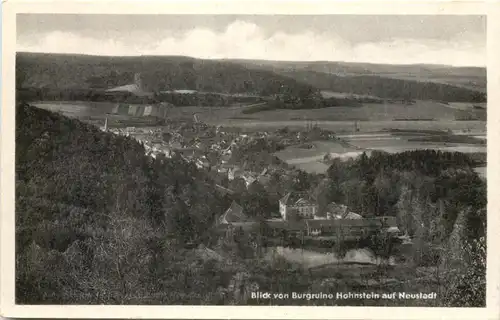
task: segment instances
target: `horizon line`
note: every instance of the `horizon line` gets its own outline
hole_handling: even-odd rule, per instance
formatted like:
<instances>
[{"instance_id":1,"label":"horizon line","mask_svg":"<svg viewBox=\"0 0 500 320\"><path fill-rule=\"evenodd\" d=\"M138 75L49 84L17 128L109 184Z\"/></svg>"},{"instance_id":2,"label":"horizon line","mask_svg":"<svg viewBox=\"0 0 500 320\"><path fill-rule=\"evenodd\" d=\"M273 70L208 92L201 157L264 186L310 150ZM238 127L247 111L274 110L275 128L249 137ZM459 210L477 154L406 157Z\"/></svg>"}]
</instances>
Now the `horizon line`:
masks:
<instances>
[{"instance_id":1,"label":"horizon line","mask_svg":"<svg viewBox=\"0 0 500 320\"><path fill-rule=\"evenodd\" d=\"M243 58L200 58L192 56L176 55L147 55L149 54L141 55L105 55L82 53L68 53L54 52L32 51L16 51L16 54L33 54L56 55L96 57L119 58L128 58L151 57L172 57L187 58L195 60L229 61L232 62L242 61L267 62L277 62L300 63L333 63L357 65L376 65L399 66L432 66L437 67L460 68L472 68L487 69L487 65L459 65L443 64L421 63L417 62L413 63L401 64L379 63L367 62L352 62L340 60L275 60Z\"/></svg>"}]
</instances>

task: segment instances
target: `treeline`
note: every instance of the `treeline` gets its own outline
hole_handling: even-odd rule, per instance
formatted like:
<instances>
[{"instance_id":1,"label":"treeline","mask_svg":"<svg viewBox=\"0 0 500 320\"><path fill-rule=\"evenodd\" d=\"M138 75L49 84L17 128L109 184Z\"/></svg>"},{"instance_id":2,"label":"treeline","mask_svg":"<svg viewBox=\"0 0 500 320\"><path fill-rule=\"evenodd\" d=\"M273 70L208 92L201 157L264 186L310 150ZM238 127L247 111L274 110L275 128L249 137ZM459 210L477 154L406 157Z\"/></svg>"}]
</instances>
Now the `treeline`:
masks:
<instances>
[{"instance_id":1,"label":"treeline","mask_svg":"<svg viewBox=\"0 0 500 320\"><path fill-rule=\"evenodd\" d=\"M315 91L304 93L300 93L296 95L281 95L270 101L265 106L261 106L243 111L244 114L250 114L262 111L277 109L314 109L334 107L362 107L364 103L383 103L383 100L369 97L323 97Z\"/></svg>"},{"instance_id":2,"label":"treeline","mask_svg":"<svg viewBox=\"0 0 500 320\"><path fill-rule=\"evenodd\" d=\"M253 103L263 101L258 97L243 97L211 93L153 93L147 96L138 96L132 93L126 92L107 92L101 89L80 89L70 88L66 89L50 88L20 88L16 90L16 95L17 101L82 101L105 102L119 103L142 104L150 104L163 102L167 102L177 106L226 106L239 103Z\"/></svg>"},{"instance_id":3,"label":"treeline","mask_svg":"<svg viewBox=\"0 0 500 320\"><path fill-rule=\"evenodd\" d=\"M333 107L361 107L363 103L381 103L382 100L373 99L351 98L352 97L340 98L332 97L328 98L324 98L315 92L310 92L302 96L280 95L275 98L270 100L265 104L247 108L242 111L243 114L252 114L265 111L280 109L315 109Z\"/></svg>"},{"instance_id":4,"label":"treeline","mask_svg":"<svg viewBox=\"0 0 500 320\"><path fill-rule=\"evenodd\" d=\"M447 84L409 80L396 79L374 75L352 76L340 76L328 73L309 71L283 71L281 74L288 76L322 90L328 90L363 95L369 95L383 98L394 99L417 100L431 100L455 102L486 102L486 93Z\"/></svg>"},{"instance_id":5,"label":"treeline","mask_svg":"<svg viewBox=\"0 0 500 320\"><path fill-rule=\"evenodd\" d=\"M363 153L360 157L353 160L343 161L335 159L328 170L327 178L337 182L331 186L332 201L349 204L356 211L370 215L396 215L397 210L394 206L397 202L402 188L398 188L395 180L406 174L419 177L418 179L422 184L422 192L433 202L441 199L452 182L444 178L447 174L455 174L457 178L470 179L469 184L460 186L454 184L453 187L466 188L458 194L464 195L466 190L481 192L478 194L471 194L460 199L454 199L457 203L474 204L476 209L481 208L485 203L486 196L485 191L485 184L473 170L477 162L466 154L455 152L445 152L433 150L416 150L393 154L375 151L369 156ZM391 190L384 190L386 186Z\"/></svg>"},{"instance_id":6,"label":"treeline","mask_svg":"<svg viewBox=\"0 0 500 320\"><path fill-rule=\"evenodd\" d=\"M138 104L157 103L161 102L153 96L138 96L132 93L126 92L114 93L110 93L100 89L80 89L70 88L66 89L62 88L40 88L31 87L27 88L16 88L16 101L24 101L28 102L41 101L85 101L102 102L123 103Z\"/></svg>"},{"instance_id":7,"label":"treeline","mask_svg":"<svg viewBox=\"0 0 500 320\"><path fill-rule=\"evenodd\" d=\"M263 101L261 98L257 97L234 96L230 95L211 93L174 93L159 93L155 95L155 99L162 102L167 102L172 104L176 106L227 106L239 103L255 103Z\"/></svg>"},{"instance_id":8,"label":"treeline","mask_svg":"<svg viewBox=\"0 0 500 320\"><path fill-rule=\"evenodd\" d=\"M331 107L361 107L362 103L357 100L349 98L337 98L333 97L329 98L324 98L318 95L312 95L306 96L284 96L277 99L268 103L276 109L315 109Z\"/></svg>"}]
</instances>

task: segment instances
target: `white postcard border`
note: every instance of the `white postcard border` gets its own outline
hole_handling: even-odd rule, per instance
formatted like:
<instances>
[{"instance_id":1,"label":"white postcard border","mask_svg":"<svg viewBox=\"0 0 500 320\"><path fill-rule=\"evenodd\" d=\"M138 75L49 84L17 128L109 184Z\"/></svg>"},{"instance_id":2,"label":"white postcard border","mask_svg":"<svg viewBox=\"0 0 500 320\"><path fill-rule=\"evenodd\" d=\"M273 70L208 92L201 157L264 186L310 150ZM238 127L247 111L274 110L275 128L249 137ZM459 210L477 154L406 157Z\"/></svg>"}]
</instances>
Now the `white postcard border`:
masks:
<instances>
[{"instance_id":1,"label":"white postcard border","mask_svg":"<svg viewBox=\"0 0 500 320\"><path fill-rule=\"evenodd\" d=\"M0 144L1 174L0 188L1 192L0 259L0 314L7 317L60 318L86 318L203 319L348 319L496 319L500 317L500 269L498 247L500 221L499 196L500 173L498 169L500 162L500 80L500 6L496 1L384 1L233 1L184 1L180 2L162 1L57 1L11 1L3 2L2 17L2 107ZM215 306L39 306L15 305L14 295L15 279L14 269L15 265L14 173L15 127L15 86L14 75L15 69L16 13L56 13L157 14L161 12L167 14L453 14L487 14L488 48L488 104L499 108L489 107L487 128L488 142L488 227L487 308L481 308L338 307L307 307Z\"/></svg>"}]
</instances>

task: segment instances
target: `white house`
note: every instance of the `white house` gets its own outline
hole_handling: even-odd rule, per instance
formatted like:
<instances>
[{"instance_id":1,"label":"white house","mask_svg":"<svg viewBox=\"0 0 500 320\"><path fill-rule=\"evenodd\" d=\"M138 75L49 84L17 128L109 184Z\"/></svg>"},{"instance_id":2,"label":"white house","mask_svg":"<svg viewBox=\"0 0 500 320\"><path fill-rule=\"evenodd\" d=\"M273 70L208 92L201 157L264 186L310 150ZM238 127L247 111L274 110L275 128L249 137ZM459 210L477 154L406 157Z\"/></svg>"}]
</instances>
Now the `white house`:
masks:
<instances>
[{"instance_id":1,"label":"white house","mask_svg":"<svg viewBox=\"0 0 500 320\"><path fill-rule=\"evenodd\" d=\"M318 205L307 196L308 195L293 192L289 193L279 200L279 205L280 213L283 219L286 220L290 219L292 215L296 215L302 218L307 219L313 219L317 213L318 209Z\"/></svg>"}]
</instances>

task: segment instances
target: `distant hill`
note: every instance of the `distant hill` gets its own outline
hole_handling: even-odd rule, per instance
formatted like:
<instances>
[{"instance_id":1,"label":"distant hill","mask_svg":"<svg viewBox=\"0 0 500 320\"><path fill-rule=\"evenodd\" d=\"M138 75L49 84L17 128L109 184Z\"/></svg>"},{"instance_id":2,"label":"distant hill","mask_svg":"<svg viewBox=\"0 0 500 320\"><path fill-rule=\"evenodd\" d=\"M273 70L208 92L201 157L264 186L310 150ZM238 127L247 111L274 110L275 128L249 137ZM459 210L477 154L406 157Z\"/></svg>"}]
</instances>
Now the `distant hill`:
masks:
<instances>
[{"instance_id":1,"label":"distant hill","mask_svg":"<svg viewBox=\"0 0 500 320\"><path fill-rule=\"evenodd\" d=\"M391 99L430 100L453 102L486 102L486 94L481 91L447 84L428 81L421 81L390 78L376 75L365 75L343 76L312 71L281 71L280 74L286 75L313 86L318 89L353 94L375 96L380 98Z\"/></svg>"},{"instance_id":2,"label":"distant hill","mask_svg":"<svg viewBox=\"0 0 500 320\"><path fill-rule=\"evenodd\" d=\"M236 63L224 61L195 59L187 57L166 56L113 57L78 55L26 53L18 53L16 60L17 88L80 89L97 89L101 90L126 85L133 83L135 74L140 72L145 90L153 91L176 90L182 89L226 93L249 93L261 95L267 95L279 93L307 91L314 90L310 85L304 84L286 76L277 74L271 71L250 69Z\"/></svg>"},{"instance_id":3,"label":"distant hill","mask_svg":"<svg viewBox=\"0 0 500 320\"><path fill-rule=\"evenodd\" d=\"M206 60L175 56L162 56L115 57L28 53L18 53L16 62L17 88L38 88L64 90L104 90L134 83L136 74L140 72L142 86L145 91L154 92L176 90L191 90L222 93L244 93L254 95L268 96L276 94L286 94L293 97L309 97L320 90L371 96L389 99L433 100L451 102L486 102L486 81L485 70L481 68L455 68L446 66L418 65L401 66L331 62L293 62L238 60Z\"/></svg>"},{"instance_id":4,"label":"distant hill","mask_svg":"<svg viewBox=\"0 0 500 320\"><path fill-rule=\"evenodd\" d=\"M283 71L305 71L320 72L330 74L346 76L373 75L390 78L406 80L415 80L425 82L431 82L442 83L464 87L485 92L486 90L486 68L476 67L457 67L442 65L419 64L405 65L392 65L361 63L333 62L323 61L301 62L274 61L254 60L230 60L239 63L249 68L264 68L279 73Z\"/></svg>"}]
</instances>

